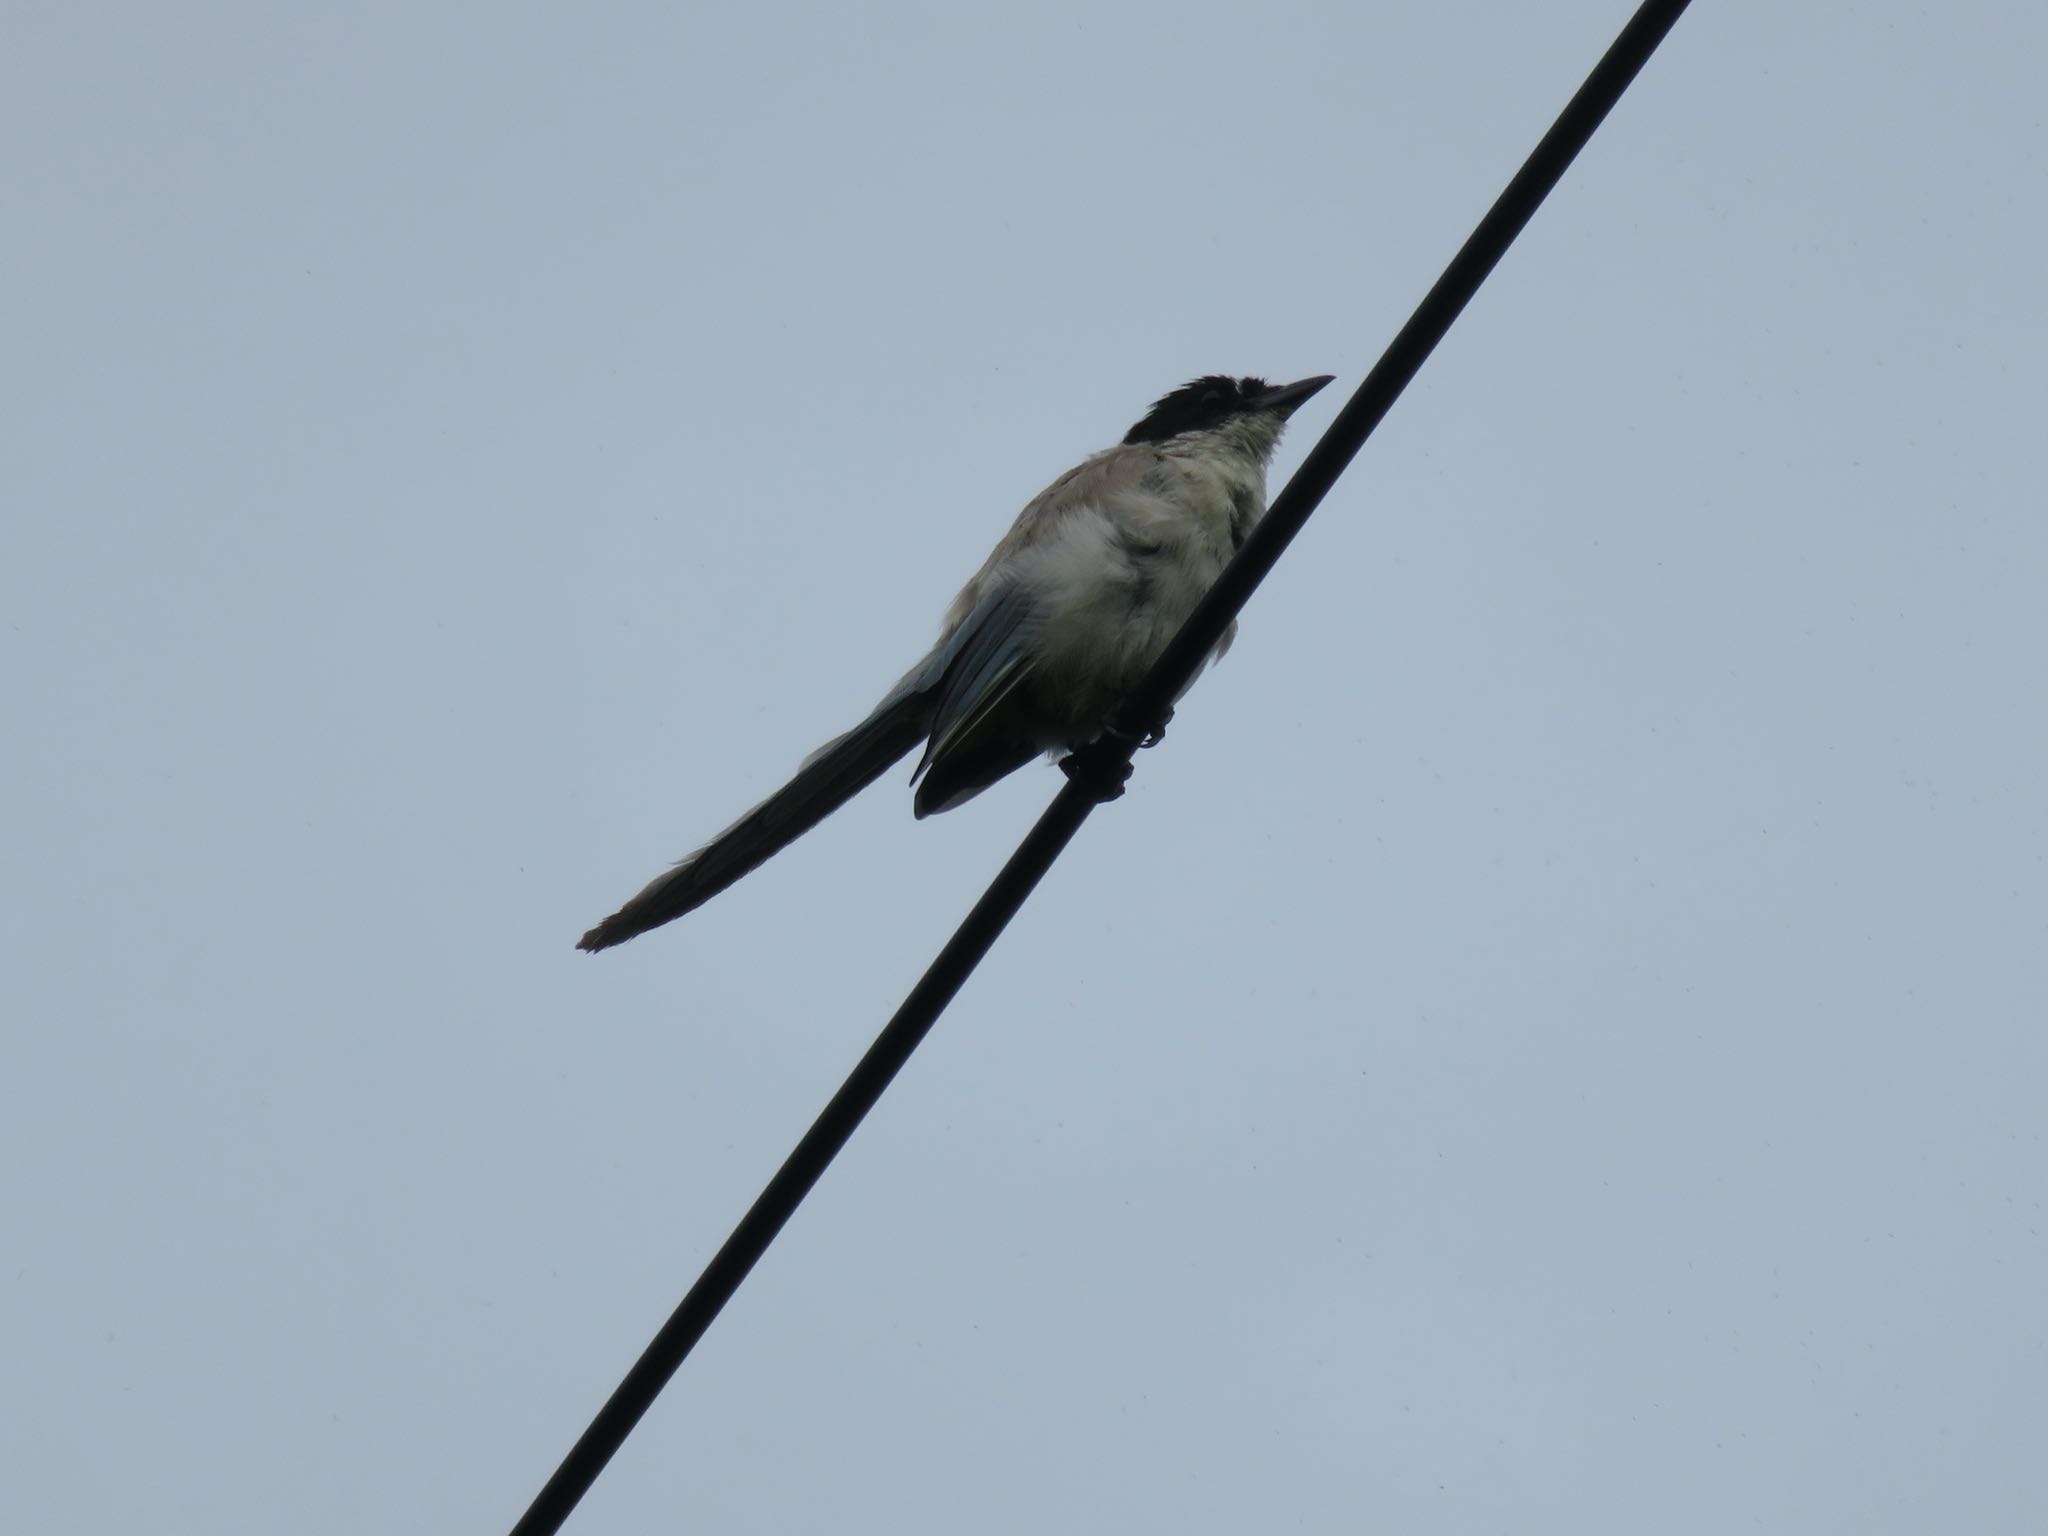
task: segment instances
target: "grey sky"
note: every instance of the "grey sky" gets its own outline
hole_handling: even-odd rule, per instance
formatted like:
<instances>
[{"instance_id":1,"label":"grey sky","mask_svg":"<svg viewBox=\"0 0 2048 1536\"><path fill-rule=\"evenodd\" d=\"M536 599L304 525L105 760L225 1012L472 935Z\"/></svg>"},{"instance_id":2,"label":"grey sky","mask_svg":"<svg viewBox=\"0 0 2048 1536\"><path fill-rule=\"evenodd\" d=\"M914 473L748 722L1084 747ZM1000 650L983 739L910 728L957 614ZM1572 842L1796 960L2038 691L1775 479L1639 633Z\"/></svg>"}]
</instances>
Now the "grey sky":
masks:
<instances>
[{"instance_id":1,"label":"grey sky","mask_svg":"<svg viewBox=\"0 0 2048 1536\"><path fill-rule=\"evenodd\" d=\"M893 777L707 909L614 955L576 955L575 936L874 702L1023 500L1183 377L1217 369L1358 379L1629 12L1627 3L1347 5L15 7L0 60L0 163L8 189L0 578L10 731L0 1059L0 1529L443 1533L509 1525L1060 781L1036 769L922 826ZM2048 1085L2048 536L2041 517L2045 19L2032 6L1699 2L1284 563L1123 802L1096 818L582 1508L573 1531L2025 1532L2047 1507ZM1275 485L1336 409L1336 389L1301 413Z\"/></svg>"}]
</instances>

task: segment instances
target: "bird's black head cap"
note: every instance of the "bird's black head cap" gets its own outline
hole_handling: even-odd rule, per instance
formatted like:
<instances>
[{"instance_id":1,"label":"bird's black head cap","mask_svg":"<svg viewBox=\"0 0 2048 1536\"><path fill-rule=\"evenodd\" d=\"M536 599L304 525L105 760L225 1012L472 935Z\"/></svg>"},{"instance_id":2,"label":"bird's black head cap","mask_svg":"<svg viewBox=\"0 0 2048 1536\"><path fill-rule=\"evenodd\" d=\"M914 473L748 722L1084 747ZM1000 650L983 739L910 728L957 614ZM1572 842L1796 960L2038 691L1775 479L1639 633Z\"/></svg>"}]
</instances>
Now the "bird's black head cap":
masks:
<instances>
[{"instance_id":1,"label":"bird's black head cap","mask_svg":"<svg viewBox=\"0 0 2048 1536\"><path fill-rule=\"evenodd\" d=\"M1284 419L1301 403L1330 380L1325 376L1275 388L1259 377L1211 375L1195 379L1160 398L1145 416L1130 429L1123 440L1125 444L1158 442L1187 433L1218 428L1232 417L1251 412L1274 411Z\"/></svg>"},{"instance_id":2,"label":"bird's black head cap","mask_svg":"<svg viewBox=\"0 0 2048 1536\"><path fill-rule=\"evenodd\" d=\"M1190 381L1160 398L1143 418L1131 427L1123 441L1127 444L1162 441L1180 434L1217 427L1231 416L1254 407L1248 402L1267 392L1267 382L1255 377L1235 378L1223 375L1209 375Z\"/></svg>"}]
</instances>

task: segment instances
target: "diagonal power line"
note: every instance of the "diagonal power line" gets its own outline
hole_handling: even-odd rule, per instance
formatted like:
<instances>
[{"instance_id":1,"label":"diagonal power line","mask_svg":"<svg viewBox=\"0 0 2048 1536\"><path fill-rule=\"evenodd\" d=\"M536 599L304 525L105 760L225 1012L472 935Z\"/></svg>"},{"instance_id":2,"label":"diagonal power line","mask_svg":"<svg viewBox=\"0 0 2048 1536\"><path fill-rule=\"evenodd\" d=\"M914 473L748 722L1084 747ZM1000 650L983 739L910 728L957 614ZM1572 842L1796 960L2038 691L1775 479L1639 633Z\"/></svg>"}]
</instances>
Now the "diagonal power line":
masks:
<instances>
[{"instance_id":1,"label":"diagonal power line","mask_svg":"<svg viewBox=\"0 0 2048 1536\"><path fill-rule=\"evenodd\" d=\"M1273 566L1686 8L1688 0L1645 0L1282 491L1245 545L1120 712L1124 740L1109 735L1081 751L1083 771L1060 792L669 1318L516 1525L511 1536L553 1536L610 1459L1080 827L1099 799L1088 783L1118 783L1131 766L1131 741L1162 718L1249 597Z\"/></svg>"}]
</instances>

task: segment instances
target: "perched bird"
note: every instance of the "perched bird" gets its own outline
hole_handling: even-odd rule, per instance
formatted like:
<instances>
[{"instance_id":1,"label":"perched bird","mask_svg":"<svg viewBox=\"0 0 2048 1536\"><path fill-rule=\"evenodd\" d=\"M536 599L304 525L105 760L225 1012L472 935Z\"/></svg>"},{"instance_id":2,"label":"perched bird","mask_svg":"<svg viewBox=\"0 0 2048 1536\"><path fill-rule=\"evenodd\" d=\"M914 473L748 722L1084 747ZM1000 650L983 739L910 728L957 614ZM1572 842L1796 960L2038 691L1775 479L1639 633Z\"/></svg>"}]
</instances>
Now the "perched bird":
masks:
<instances>
[{"instance_id":1,"label":"perched bird","mask_svg":"<svg viewBox=\"0 0 2048 1536\"><path fill-rule=\"evenodd\" d=\"M938 642L855 728L812 753L789 783L654 881L580 940L579 949L601 951L692 911L807 831L923 742L913 810L919 819L959 805L1041 753L1065 754L1103 735L1124 695L1146 674L1266 510L1266 468L1288 417L1332 378L1319 376L1275 387L1258 378L1214 375L1195 380L1162 397L1121 441L1063 474L1031 502L949 609ZM1234 635L1234 624L1211 654L1220 657Z\"/></svg>"}]
</instances>

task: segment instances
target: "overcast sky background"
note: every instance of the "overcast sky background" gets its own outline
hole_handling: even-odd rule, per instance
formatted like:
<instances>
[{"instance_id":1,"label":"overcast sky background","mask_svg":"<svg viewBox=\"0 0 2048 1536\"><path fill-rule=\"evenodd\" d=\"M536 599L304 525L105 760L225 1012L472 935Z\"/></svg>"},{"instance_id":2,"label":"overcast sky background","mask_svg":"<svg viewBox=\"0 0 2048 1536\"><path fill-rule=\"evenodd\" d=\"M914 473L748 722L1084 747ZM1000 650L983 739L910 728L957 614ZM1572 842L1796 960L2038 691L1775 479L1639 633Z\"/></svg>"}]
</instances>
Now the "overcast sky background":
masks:
<instances>
[{"instance_id":1,"label":"overcast sky background","mask_svg":"<svg viewBox=\"0 0 2048 1536\"><path fill-rule=\"evenodd\" d=\"M869 708L1027 497L1193 373L1339 374L1282 447L1276 490L1629 14L1626 2L1067 5L14 5L0 62L7 306L0 342L5 838L0 944L0 1526L11 1532L493 1532L513 1521L1061 781L1039 767L922 826L895 776L699 915L597 959L573 939ZM1121 802L1095 818L575 1516L573 1532L2023 1532L2047 1509L2048 546L2041 482L2046 17L2037 6L1700 0L1328 502Z\"/></svg>"}]
</instances>

